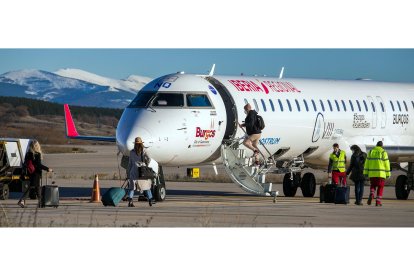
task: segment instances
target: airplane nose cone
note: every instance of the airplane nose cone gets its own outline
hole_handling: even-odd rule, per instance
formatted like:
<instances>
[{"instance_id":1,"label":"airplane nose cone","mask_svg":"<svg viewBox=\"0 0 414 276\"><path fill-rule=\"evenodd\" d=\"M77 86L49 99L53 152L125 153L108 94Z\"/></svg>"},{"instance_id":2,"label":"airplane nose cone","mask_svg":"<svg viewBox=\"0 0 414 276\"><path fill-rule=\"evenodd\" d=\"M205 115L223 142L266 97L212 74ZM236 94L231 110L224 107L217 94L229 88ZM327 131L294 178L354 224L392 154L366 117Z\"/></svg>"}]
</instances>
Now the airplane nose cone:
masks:
<instances>
[{"instance_id":1,"label":"airplane nose cone","mask_svg":"<svg viewBox=\"0 0 414 276\"><path fill-rule=\"evenodd\" d=\"M129 155L129 153L134 147L135 138L140 136L144 143L144 147L148 148L152 146L153 142L152 136L142 123L142 120L140 120L140 116L130 110L127 109L122 116L118 124L116 135L117 142L119 150L125 155Z\"/></svg>"}]
</instances>

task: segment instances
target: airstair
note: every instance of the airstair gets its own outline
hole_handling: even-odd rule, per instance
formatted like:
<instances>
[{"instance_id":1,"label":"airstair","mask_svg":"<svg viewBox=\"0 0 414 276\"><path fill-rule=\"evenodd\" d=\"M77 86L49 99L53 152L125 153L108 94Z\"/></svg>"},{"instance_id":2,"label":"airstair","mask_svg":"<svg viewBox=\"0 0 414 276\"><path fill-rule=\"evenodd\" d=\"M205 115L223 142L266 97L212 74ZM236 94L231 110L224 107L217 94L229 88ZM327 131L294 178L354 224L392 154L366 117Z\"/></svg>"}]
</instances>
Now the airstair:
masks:
<instances>
[{"instance_id":1,"label":"airstair","mask_svg":"<svg viewBox=\"0 0 414 276\"><path fill-rule=\"evenodd\" d=\"M240 149L239 147L242 142L243 138L237 138L239 139L225 140L221 147L221 154L224 166L226 171L233 181L237 184L244 190L250 193L262 196L270 196L274 197L274 202L278 193L277 191L272 191L272 183L266 182L266 174L275 166L275 162L271 156L269 160L263 155L259 166L254 165L254 157L248 157L245 149Z\"/></svg>"}]
</instances>

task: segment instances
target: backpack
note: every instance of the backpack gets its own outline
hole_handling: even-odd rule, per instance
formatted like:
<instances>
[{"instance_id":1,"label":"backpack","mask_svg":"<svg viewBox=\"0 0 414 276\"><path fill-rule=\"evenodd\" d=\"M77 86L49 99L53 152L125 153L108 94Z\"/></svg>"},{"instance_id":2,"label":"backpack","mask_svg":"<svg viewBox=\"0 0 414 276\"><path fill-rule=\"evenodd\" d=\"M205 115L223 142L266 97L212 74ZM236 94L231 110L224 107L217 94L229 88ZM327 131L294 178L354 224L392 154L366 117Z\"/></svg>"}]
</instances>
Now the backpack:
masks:
<instances>
[{"instance_id":1,"label":"backpack","mask_svg":"<svg viewBox=\"0 0 414 276\"><path fill-rule=\"evenodd\" d=\"M259 115L257 115L257 127L261 130L263 130L265 128L265 124L263 118Z\"/></svg>"}]
</instances>

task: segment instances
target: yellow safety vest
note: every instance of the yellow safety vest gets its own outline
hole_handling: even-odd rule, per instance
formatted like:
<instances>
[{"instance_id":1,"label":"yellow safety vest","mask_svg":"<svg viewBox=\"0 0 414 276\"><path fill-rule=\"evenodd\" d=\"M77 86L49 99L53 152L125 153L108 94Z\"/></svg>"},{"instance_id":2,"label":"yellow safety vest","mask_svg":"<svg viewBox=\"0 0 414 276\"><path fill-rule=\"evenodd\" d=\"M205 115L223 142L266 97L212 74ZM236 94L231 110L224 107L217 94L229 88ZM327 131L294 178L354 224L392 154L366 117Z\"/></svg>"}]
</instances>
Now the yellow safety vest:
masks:
<instances>
[{"instance_id":1,"label":"yellow safety vest","mask_svg":"<svg viewBox=\"0 0 414 276\"><path fill-rule=\"evenodd\" d=\"M345 172L345 158L346 156L344 151L342 150L340 150L340 152L339 157L335 156L337 155L333 153L330 155L330 158L333 162L332 170L343 172Z\"/></svg>"},{"instance_id":2,"label":"yellow safety vest","mask_svg":"<svg viewBox=\"0 0 414 276\"><path fill-rule=\"evenodd\" d=\"M381 147L377 146L370 151L365 162L364 167L364 175L367 175L369 178L374 177L386 178L390 177L391 174L390 169L390 163L389 161L387 152Z\"/></svg>"}]
</instances>

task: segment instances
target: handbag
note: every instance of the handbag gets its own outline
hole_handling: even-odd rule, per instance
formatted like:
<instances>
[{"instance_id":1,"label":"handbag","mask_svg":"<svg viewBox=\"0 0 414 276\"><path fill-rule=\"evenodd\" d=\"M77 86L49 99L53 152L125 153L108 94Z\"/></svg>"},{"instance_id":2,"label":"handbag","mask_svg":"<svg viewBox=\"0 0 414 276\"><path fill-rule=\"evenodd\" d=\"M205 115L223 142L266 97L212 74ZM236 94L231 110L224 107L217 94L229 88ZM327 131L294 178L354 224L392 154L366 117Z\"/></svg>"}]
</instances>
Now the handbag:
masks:
<instances>
[{"instance_id":1,"label":"handbag","mask_svg":"<svg viewBox=\"0 0 414 276\"><path fill-rule=\"evenodd\" d=\"M142 180L146 179L145 180L154 178L155 175L154 174L153 170L149 167L145 165L141 165L143 166L138 167L138 179ZM141 153L142 160L144 163L144 158L143 153Z\"/></svg>"},{"instance_id":2,"label":"handbag","mask_svg":"<svg viewBox=\"0 0 414 276\"><path fill-rule=\"evenodd\" d=\"M139 180L143 180L152 179L154 176L153 170L150 168L146 166L140 166L142 167L138 167L138 178Z\"/></svg>"}]
</instances>

